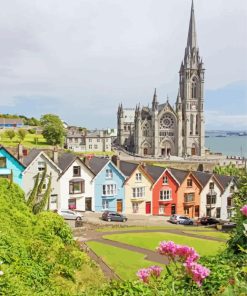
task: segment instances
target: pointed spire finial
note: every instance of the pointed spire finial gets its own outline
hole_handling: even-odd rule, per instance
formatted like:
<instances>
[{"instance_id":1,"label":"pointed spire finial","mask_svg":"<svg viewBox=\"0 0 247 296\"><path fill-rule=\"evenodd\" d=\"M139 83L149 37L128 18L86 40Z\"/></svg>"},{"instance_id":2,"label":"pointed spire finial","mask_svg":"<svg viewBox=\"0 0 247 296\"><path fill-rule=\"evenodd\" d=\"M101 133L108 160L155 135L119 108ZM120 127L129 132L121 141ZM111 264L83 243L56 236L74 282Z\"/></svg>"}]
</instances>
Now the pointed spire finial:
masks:
<instances>
[{"instance_id":1,"label":"pointed spire finial","mask_svg":"<svg viewBox=\"0 0 247 296\"><path fill-rule=\"evenodd\" d=\"M190 22L188 36L187 42L187 46L188 48L190 47L191 51L193 48L197 48L197 41L196 30L195 19L194 8L194 4L193 0L192 0L191 9Z\"/></svg>"}]
</instances>

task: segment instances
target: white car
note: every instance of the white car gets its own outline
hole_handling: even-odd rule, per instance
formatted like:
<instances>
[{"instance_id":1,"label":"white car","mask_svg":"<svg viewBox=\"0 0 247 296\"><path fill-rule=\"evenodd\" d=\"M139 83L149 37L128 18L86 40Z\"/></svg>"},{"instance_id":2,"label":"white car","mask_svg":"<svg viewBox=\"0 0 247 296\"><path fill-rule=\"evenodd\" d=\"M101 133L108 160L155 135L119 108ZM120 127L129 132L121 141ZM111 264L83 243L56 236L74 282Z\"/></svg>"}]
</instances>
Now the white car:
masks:
<instances>
[{"instance_id":1,"label":"white car","mask_svg":"<svg viewBox=\"0 0 247 296\"><path fill-rule=\"evenodd\" d=\"M60 210L56 212L60 215L65 219L70 220L78 220L76 221L82 220L83 215L79 214L81 213L73 212L75 211L64 209L66 210Z\"/></svg>"}]
</instances>

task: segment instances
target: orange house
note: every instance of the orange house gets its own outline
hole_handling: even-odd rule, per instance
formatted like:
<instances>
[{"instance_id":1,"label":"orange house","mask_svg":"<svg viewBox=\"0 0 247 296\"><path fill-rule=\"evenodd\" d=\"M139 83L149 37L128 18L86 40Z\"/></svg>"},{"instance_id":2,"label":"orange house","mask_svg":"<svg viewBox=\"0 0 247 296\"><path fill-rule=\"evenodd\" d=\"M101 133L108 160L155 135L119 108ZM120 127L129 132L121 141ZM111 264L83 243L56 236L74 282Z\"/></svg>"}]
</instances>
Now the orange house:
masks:
<instances>
[{"instance_id":1,"label":"orange house","mask_svg":"<svg viewBox=\"0 0 247 296\"><path fill-rule=\"evenodd\" d=\"M193 174L192 172L187 172L187 174L183 174L182 180L180 177L180 185L177 192L177 214L181 215L185 215L191 218L199 217L200 213L200 194L203 188L203 187L199 181Z\"/></svg>"}]
</instances>

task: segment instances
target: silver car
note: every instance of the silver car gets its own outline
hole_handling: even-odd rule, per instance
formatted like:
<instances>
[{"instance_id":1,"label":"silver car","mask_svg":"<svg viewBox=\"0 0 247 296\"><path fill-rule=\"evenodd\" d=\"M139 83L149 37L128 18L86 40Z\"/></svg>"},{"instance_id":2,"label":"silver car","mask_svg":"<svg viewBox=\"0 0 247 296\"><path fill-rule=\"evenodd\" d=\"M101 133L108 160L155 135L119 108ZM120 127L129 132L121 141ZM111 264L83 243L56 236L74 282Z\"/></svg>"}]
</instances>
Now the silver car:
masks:
<instances>
[{"instance_id":1,"label":"silver car","mask_svg":"<svg viewBox=\"0 0 247 296\"><path fill-rule=\"evenodd\" d=\"M56 212L64 218L64 219L69 220L78 220L76 221L82 220L82 216L83 217L80 213L75 212L71 210L60 210Z\"/></svg>"},{"instance_id":2,"label":"silver car","mask_svg":"<svg viewBox=\"0 0 247 296\"><path fill-rule=\"evenodd\" d=\"M169 220L171 223L180 224L189 225L193 225L194 221L193 223L193 220L185 216L177 215L175 214L171 216Z\"/></svg>"}]
</instances>

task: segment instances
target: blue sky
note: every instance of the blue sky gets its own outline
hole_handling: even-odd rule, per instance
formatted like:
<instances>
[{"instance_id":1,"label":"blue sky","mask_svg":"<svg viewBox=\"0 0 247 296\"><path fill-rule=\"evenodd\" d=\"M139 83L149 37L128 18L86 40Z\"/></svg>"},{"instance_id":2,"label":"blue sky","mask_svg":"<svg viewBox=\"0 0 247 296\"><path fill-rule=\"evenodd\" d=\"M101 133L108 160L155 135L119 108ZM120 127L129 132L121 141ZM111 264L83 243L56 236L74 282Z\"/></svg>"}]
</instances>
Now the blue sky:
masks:
<instances>
[{"instance_id":1,"label":"blue sky","mask_svg":"<svg viewBox=\"0 0 247 296\"><path fill-rule=\"evenodd\" d=\"M147 104L151 102L154 88L157 88L159 103L165 101L168 94L171 102L175 102L178 86L178 72L184 53L188 31L191 1L175 0L72 0L45 0L39 1L21 0L0 1L1 6L0 17L0 112L20 114L37 117L45 113L56 113L69 123L93 128L112 127L116 126L116 108L121 101L125 107L135 107L136 103ZM199 48L206 67L205 101L206 129L247 129L247 38L247 9L246 0L194 0Z\"/></svg>"}]
</instances>

